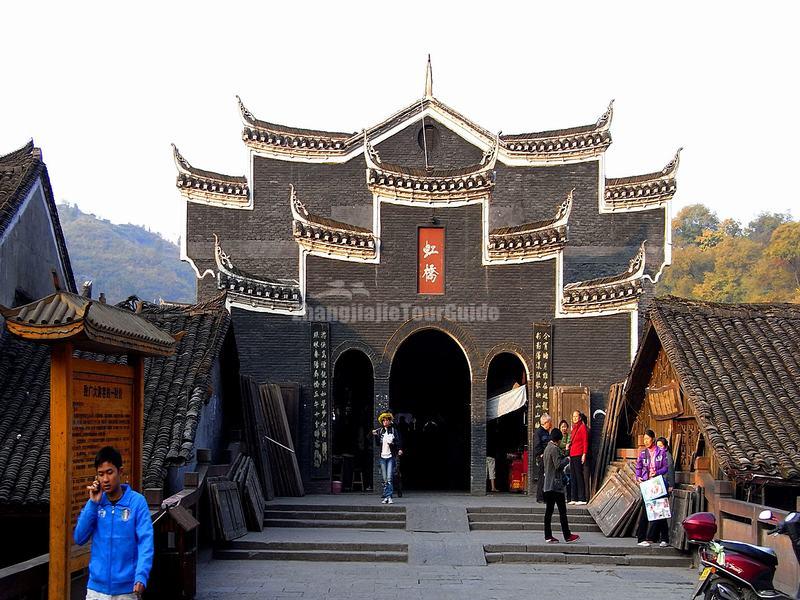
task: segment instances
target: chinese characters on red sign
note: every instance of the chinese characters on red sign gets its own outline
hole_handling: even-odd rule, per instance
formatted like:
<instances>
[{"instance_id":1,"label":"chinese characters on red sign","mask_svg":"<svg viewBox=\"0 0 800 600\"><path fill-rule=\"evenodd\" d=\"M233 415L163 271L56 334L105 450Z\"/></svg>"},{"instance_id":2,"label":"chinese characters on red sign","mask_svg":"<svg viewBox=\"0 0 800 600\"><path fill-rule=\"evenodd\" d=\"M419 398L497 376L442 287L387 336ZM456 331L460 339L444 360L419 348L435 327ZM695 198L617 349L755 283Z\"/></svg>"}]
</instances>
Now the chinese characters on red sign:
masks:
<instances>
[{"instance_id":1,"label":"chinese characters on red sign","mask_svg":"<svg viewBox=\"0 0 800 600\"><path fill-rule=\"evenodd\" d=\"M441 227L420 227L418 231L418 294L445 294L444 258L445 244L445 230Z\"/></svg>"}]
</instances>

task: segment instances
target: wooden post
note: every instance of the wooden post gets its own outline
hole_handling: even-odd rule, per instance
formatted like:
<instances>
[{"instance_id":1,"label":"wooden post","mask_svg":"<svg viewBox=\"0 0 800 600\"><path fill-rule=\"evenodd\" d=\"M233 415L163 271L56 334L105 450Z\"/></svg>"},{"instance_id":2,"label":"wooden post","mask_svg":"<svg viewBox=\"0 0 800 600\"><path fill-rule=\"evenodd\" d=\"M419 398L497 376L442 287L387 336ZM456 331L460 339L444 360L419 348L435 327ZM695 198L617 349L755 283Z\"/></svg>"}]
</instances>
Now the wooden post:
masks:
<instances>
[{"instance_id":1,"label":"wooden post","mask_svg":"<svg viewBox=\"0 0 800 600\"><path fill-rule=\"evenodd\" d=\"M72 523L70 523L70 508L72 504L72 458L71 454L72 418L72 353L73 347L70 342L52 346L51 353L50 437L50 527L49 550L49 575L48 596L49 600L69 600L71 576L69 565L72 533Z\"/></svg>"},{"instance_id":2,"label":"wooden post","mask_svg":"<svg viewBox=\"0 0 800 600\"><path fill-rule=\"evenodd\" d=\"M131 419L132 427L131 436L131 445L130 484L133 489L143 493L143 454L144 410L144 358L140 355L132 355L128 354L128 361L134 369L133 378L133 405Z\"/></svg>"}]
</instances>

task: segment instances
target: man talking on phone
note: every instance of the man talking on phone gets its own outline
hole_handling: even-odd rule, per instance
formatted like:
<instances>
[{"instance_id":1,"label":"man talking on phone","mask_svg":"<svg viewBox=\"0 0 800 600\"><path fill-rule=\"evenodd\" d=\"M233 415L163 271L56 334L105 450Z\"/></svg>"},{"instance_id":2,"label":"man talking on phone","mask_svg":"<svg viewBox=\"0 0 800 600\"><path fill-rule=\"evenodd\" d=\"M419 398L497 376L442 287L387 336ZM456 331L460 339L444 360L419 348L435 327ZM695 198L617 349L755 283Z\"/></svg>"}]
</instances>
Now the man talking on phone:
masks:
<instances>
[{"instance_id":1,"label":"man talking on phone","mask_svg":"<svg viewBox=\"0 0 800 600\"><path fill-rule=\"evenodd\" d=\"M152 565L154 550L152 521L146 501L142 495L121 483L122 465L122 455L113 447L107 445L98 452L95 459L96 477L93 483L87 487L89 499L79 515L74 534L75 544L82 545L91 539L92 544L86 600L136 600L144 592Z\"/></svg>"}]
</instances>

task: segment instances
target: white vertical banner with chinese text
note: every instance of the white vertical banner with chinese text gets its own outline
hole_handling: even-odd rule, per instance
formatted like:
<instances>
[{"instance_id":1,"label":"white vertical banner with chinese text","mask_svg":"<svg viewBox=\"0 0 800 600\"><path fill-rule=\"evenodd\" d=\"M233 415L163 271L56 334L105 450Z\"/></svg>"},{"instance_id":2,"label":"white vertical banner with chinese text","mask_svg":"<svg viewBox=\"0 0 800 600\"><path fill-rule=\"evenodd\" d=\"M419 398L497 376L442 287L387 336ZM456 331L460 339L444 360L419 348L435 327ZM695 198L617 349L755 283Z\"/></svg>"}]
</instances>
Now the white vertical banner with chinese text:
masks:
<instances>
[{"instance_id":1,"label":"white vertical banner with chinese text","mask_svg":"<svg viewBox=\"0 0 800 600\"><path fill-rule=\"evenodd\" d=\"M445 294L445 261L444 257L445 247L445 229L441 227L418 227L418 293L440 295Z\"/></svg>"}]
</instances>

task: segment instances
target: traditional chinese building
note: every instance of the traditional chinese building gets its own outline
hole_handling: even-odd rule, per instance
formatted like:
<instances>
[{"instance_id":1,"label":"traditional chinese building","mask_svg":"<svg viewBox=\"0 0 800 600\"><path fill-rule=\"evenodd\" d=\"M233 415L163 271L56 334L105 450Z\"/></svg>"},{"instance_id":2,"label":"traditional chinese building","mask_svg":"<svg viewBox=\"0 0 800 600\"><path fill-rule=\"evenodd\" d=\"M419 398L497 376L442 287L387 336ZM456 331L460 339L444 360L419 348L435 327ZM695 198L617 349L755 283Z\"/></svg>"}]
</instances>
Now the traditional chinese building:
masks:
<instances>
[{"instance_id":1,"label":"traditional chinese building","mask_svg":"<svg viewBox=\"0 0 800 600\"><path fill-rule=\"evenodd\" d=\"M611 142L612 105L592 124L557 130L509 135L493 134L434 97L429 62L423 97L364 131L339 132L302 129L260 120L239 99L243 141L250 155L248 176L225 175L193 167L175 148L177 186L186 203L186 231L182 239L182 256L197 272L199 301L225 290L237 332L242 371L261 380L298 383L301 389L300 436L296 446L307 489L329 490L331 476L338 477L339 457L370 478L372 456L367 435L381 409L392 408L407 435L403 474L408 487L484 491L487 429L500 437L501 452L525 446L534 428L525 426L547 408L548 388L559 383L589 386L592 411L604 408L609 384L626 376L639 339L639 312L670 257L670 203L676 188L677 154L661 171L629 177L606 178L605 153ZM530 403L487 428L486 399L511 388L515 382L526 386Z\"/></svg>"}]
</instances>

